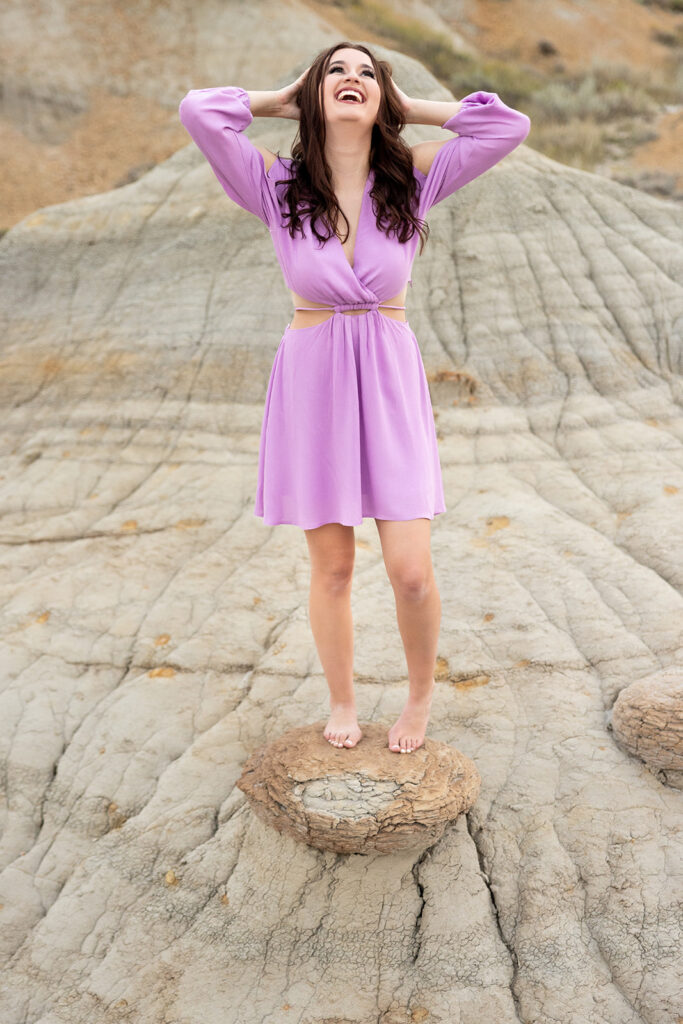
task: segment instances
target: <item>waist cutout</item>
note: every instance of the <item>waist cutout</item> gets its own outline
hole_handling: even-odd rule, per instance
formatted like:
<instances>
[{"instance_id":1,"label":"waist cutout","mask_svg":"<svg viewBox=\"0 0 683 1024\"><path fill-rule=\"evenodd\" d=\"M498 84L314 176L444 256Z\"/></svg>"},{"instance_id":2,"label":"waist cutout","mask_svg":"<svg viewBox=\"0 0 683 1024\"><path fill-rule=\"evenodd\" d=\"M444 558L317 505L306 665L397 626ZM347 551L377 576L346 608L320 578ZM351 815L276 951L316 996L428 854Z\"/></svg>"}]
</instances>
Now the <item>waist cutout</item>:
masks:
<instances>
[{"instance_id":1,"label":"waist cutout","mask_svg":"<svg viewBox=\"0 0 683 1024\"><path fill-rule=\"evenodd\" d=\"M327 306L305 307L295 306L295 310L327 311L342 312L356 310L369 311L381 308L400 309L405 309L406 305L391 305L374 301L358 301L356 302L335 304L334 306Z\"/></svg>"}]
</instances>

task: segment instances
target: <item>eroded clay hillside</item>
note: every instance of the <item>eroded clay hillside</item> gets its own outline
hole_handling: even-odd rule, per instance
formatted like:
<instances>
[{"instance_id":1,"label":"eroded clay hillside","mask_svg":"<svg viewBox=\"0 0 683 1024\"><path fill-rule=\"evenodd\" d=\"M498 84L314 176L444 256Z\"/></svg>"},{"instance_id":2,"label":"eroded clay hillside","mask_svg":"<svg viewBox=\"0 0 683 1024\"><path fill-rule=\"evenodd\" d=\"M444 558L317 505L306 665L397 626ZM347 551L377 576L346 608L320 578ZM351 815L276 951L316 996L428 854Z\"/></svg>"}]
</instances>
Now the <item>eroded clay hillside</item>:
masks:
<instances>
[{"instance_id":1,"label":"eroded clay hillside","mask_svg":"<svg viewBox=\"0 0 683 1024\"><path fill-rule=\"evenodd\" d=\"M172 156L133 183L29 214L0 241L0 544L0 721L0 951L2 1024L406 1024L668 1024L680 1015L683 623L683 208L548 158L526 145L431 212L429 245L413 267L408 314L425 360L437 426L448 512L433 523L432 554L443 607L430 735L472 760L482 781L478 798L419 856L404 850L387 856L325 853L270 828L256 816L237 782L251 753L292 728L325 720L329 696L308 625L308 561L304 534L292 526L266 527L253 513L260 428L268 373L292 307L264 225L228 201L198 149L185 138ZM358 526L352 598L359 719L387 729L403 705L407 683L404 656L375 523ZM170 111L186 81L249 80L293 78L299 54L290 8L272 6L271 50L233 49L228 70L208 25L201 38L214 57L190 68L163 48L165 18L158 14L159 53L135 63L137 98L121 95L116 110L141 109L130 138L143 139L145 110ZM444 89L419 62L380 48L410 93L448 99ZM287 152L292 123L256 120L248 137ZM330 37L321 15L297 7L312 46ZM98 68L106 96L129 67ZM241 30L260 31L256 8L243 6ZM435 136L439 129L408 126L409 142ZM62 94L82 95L83 77L74 71ZM299 757L317 786L313 753ZM343 760L322 772L345 775Z\"/></svg>"}]
</instances>

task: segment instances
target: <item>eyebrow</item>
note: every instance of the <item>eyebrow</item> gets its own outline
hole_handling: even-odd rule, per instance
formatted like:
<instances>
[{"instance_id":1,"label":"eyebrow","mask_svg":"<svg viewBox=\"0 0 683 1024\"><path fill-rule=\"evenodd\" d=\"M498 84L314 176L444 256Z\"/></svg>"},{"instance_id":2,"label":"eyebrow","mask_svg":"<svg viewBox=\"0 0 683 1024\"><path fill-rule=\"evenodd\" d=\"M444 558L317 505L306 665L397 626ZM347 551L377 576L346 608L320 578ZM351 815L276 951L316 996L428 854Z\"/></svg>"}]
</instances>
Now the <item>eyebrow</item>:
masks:
<instances>
[{"instance_id":1,"label":"eyebrow","mask_svg":"<svg viewBox=\"0 0 683 1024\"><path fill-rule=\"evenodd\" d=\"M330 66L333 66L335 64L339 64L347 66L346 62L342 60L338 59L334 59L330 62ZM374 71L374 68L370 65L366 63L357 65L359 67L368 68Z\"/></svg>"}]
</instances>

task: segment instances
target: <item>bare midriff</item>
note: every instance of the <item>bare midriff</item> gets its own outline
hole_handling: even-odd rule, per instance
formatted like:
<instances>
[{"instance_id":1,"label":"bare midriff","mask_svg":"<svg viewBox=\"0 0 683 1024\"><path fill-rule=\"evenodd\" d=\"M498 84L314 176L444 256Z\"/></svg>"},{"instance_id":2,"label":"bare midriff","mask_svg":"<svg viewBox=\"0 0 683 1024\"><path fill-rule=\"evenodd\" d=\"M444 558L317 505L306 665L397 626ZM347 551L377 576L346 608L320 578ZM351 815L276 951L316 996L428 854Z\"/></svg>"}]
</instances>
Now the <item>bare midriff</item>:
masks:
<instances>
[{"instance_id":1,"label":"bare midriff","mask_svg":"<svg viewBox=\"0 0 683 1024\"><path fill-rule=\"evenodd\" d=\"M303 296L298 295L290 290L294 306L305 306L314 308L303 310L296 310L289 325L290 329L304 328L321 323L331 318L334 314L334 310L330 308L333 303L317 303L310 301ZM406 321L406 309L390 309L379 306L378 310L381 314L393 319ZM388 306L404 306L408 289L407 284L398 295L385 300ZM359 315L367 311L362 308L342 311L342 315Z\"/></svg>"}]
</instances>

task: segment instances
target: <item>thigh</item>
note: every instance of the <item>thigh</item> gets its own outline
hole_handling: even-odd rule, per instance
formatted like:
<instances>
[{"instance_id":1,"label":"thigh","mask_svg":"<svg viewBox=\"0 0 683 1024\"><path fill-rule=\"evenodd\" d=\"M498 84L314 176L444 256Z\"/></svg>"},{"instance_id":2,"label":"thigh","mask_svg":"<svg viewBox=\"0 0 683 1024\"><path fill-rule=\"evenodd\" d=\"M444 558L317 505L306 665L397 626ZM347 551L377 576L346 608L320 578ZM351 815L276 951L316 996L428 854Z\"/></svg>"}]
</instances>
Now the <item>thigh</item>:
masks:
<instances>
[{"instance_id":1,"label":"thigh","mask_svg":"<svg viewBox=\"0 0 683 1024\"><path fill-rule=\"evenodd\" d=\"M336 574L352 571L355 555L355 534L353 526L348 526L338 523L326 523L316 528L304 530L308 544L312 570Z\"/></svg>"},{"instance_id":2,"label":"thigh","mask_svg":"<svg viewBox=\"0 0 683 1024\"><path fill-rule=\"evenodd\" d=\"M375 518L387 573L392 583L410 582L412 580L419 582L430 575L432 569L431 560L431 519L425 518L403 521L384 520Z\"/></svg>"}]
</instances>

